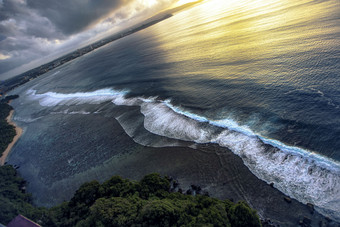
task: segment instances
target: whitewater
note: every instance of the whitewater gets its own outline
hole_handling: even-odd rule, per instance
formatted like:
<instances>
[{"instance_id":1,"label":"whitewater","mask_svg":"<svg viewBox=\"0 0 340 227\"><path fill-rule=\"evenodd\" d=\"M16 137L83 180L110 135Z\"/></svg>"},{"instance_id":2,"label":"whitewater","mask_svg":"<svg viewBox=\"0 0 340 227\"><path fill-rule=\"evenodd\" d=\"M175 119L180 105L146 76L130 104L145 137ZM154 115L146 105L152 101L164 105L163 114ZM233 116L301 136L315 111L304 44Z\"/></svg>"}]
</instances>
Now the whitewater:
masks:
<instances>
[{"instance_id":1,"label":"whitewater","mask_svg":"<svg viewBox=\"0 0 340 227\"><path fill-rule=\"evenodd\" d=\"M127 98L128 90L122 91L109 88L88 92L80 92L67 94L52 92L37 94L35 90L27 90L28 99L38 101L41 106L58 106L63 105L67 106L87 104L100 104L108 101L119 106L139 106L141 112L144 116L144 128L154 134L180 140L198 143L215 143L230 150L241 158L250 171L260 179L268 183L274 183L274 187L289 196L305 204L309 203L314 204L316 209L323 214L340 221L340 163L317 153L297 147L289 146L279 141L265 137L254 132L247 125L240 125L233 119L214 120L190 112L172 104L170 100L160 100L156 97L139 97ZM121 122L124 128L131 128L132 122ZM153 144L147 144L140 140L134 141L143 145L153 146ZM77 114L90 114L87 112L78 112ZM75 114L67 111L63 114ZM133 133L129 132L129 136L134 137ZM164 147L170 144L163 144Z\"/></svg>"},{"instance_id":2,"label":"whitewater","mask_svg":"<svg viewBox=\"0 0 340 227\"><path fill-rule=\"evenodd\" d=\"M14 121L25 131L7 159L10 164L20 166L18 170L29 183L28 190L39 205L50 206L71 198L76 189L83 183L94 180L103 181L116 174L136 180L146 174L156 172L176 177L186 185L199 184L218 198L226 199L245 200L265 218L273 218L282 226L295 226L299 218L308 217L316 224L325 220L318 212L334 220L340 220L340 60L340 4L337 0L317 1L310 0L292 1L231 0L227 1L209 0L177 13L164 21L104 46L65 64L15 89L12 93L21 96L10 104L15 108ZM306 203L312 203L317 211L312 216ZM297 200L287 204L282 198L286 195Z\"/></svg>"}]
</instances>

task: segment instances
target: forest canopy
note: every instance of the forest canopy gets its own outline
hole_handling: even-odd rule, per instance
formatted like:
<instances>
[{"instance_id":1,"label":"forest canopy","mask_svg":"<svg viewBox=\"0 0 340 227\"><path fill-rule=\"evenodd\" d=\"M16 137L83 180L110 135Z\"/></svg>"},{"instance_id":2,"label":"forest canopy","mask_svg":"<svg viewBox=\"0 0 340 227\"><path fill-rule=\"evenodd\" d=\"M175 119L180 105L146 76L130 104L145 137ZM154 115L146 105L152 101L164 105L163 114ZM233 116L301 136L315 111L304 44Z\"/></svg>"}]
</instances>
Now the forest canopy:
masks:
<instances>
[{"instance_id":1,"label":"forest canopy","mask_svg":"<svg viewBox=\"0 0 340 227\"><path fill-rule=\"evenodd\" d=\"M141 181L132 181L115 176L101 184L96 181L87 182L78 189L70 201L61 204L51 208L40 208L34 207L31 203L31 196L25 193L25 181L18 176L15 169L11 166L2 166L0 170L0 219L3 224L6 224L17 215L21 214L27 217L43 226L233 226L237 227L246 226L261 226L259 218L255 210L251 209L245 202L234 203L228 200L223 201L201 194L191 195L183 194L179 192L170 192L174 182L167 177L163 177L156 173L145 176Z\"/></svg>"}]
</instances>

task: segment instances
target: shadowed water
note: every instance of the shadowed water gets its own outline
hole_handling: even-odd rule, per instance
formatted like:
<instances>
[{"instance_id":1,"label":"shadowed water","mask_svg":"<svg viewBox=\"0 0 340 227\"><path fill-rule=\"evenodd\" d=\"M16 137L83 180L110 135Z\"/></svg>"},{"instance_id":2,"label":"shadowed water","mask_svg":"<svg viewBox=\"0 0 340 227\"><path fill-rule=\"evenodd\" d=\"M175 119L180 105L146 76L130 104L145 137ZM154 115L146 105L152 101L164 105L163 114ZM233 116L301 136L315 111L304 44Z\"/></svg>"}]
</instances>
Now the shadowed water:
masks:
<instances>
[{"instance_id":1,"label":"shadowed water","mask_svg":"<svg viewBox=\"0 0 340 227\"><path fill-rule=\"evenodd\" d=\"M30 168L25 155L40 161L32 161L44 171L27 173L27 177L50 185L70 175L78 174L125 153L136 145L124 146L125 142L117 143L116 128L105 123L105 119L116 119L124 130L136 143L151 147L167 147L171 146L194 147L198 144L212 143L229 150L240 157L243 162L254 175L268 183L274 182L275 188L303 203L313 203L320 212L339 221L340 203L340 143L338 139L340 135L340 62L339 58L340 48L340 5L338 1L232 1L224 2L211 0L177 14L159 24L113 43L73 61L14 91L22 97L13 103L17 111L15 119L26 131L9 158L11 163L20 164L21 169ZM89 124L76 123L86 118Z\"/></svg>"}]
</instances>

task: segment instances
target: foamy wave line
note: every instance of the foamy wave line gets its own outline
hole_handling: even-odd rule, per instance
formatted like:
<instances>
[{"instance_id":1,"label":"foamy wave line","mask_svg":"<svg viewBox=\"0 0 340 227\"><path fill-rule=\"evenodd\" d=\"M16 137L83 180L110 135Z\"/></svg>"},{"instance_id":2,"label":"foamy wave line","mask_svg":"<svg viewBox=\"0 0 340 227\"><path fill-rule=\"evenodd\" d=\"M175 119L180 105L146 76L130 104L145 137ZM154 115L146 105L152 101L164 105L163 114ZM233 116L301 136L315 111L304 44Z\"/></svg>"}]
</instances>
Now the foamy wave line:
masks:
<instances>
[{"instance_id":1,"label":"foamy wave line","mask_svg":"<svg viewBox=\"0 0 340 227\"><path fill-rule=\"evenodd\" d=\"M61 114L77 115L87 115L91 114L91 112L85 111L69 111L67 108L67 110L56 112L51 112L50 114L54 115Z\"/></svg>"},{"instance_id":2,"label":"foamy wave line","mask_svg":"<svg viewBox=\"0 0 340 227\"><path fill-rule=\"evenodd\" d=\"M340 221L340 163L312 152L296 147L286 145L282 142L266 138L253 132L248 126L241 126L236 122L230 119L218 120L211 120L207 118L184 110L171 104L170 100L153 102L141 104L141 112L145 115L144 124L145 128L149 131L156 134L172 138L193 141L200 143L216 143L221 146L229 148L232 152L241 157L245 165L259 178L269 183L275 183L275 187L284 193L304 203L312 203L319 207L319 211ZM216 128L222 128L225 129L221 132Z\"/></svg>"},{"instance_id":3,"label":"foamy wave line","mask_svg":"<svg viewBox=\"0 0 340 227\"><path fill-rule=\"evenodd\" d=\"M128 92L127 90L123 90L119 91L111 89L103 89L90 92L79 92L67 94L53 92L49 92L41 94L37 94L35 90L27 90L27 94L33 99L39 100L40 105L45 106L68 105L75 105L88 103L93 104L98 104L107 101L112 101L113 98L117 98L124 97Z\"/></svg>"},{"instance_id":4,"label":"foamy wave line","mask_svg":"<svg viewBox=\"0 0 340 227\"><path fill-rule=\"evenodd\" d=\"M276 188L288 195L304 203L310 202L316 205L320 212L330 216L340 221L340 163L333 160L300 148L286 145L279 141L267 138L257 134L248 127L240 125L235 121L231 119L217 120L212 120L185 110L179 107L172 105L170 100L158 100L154 97L148 98L137 97L133 98L126 98L127 90L118 91L111 89L103 89L91 92L80 92L69 94L62 94L53 92L49 92L42 94L38 94L33 90L28 92L31 98L38 100L42 106L67 105L77 105L87 103L93 103L97 104L108 101L112 101L115 105L136 106L141 106L141 112L144 116L144 128L152 133L170 138L196 142L199 143L215 143L228 148L237 155L241 157L245 165L259 178L267 182L273 182Z\"/></svg>"},{"instance_id":5,"label":"foamy wave line","mask_svg":"<svg viewBox=\"0 0 340 227\"><path fill-rule=\"evenodd\" d=\"M324 167L328 168L332 168L332 166L337 166L336 170L340 168L340 163L334 160L325 157L308 150L297 147L290 146L283 143L279 141L267 138L253 132L248 126L244 126L240 125L232 119L214 120L210 120L205 117L185 111L178 107L172 105L170 99L163 102L171 109L175 112L182 115L200 122L207 123L219 127L224 128L238 132L246 135L250 137L257 137L264 143L270 145L279 149L289 154L296 155L301 155L305 157L314 159L323 164Z\"/></svg>"}]
</instances>

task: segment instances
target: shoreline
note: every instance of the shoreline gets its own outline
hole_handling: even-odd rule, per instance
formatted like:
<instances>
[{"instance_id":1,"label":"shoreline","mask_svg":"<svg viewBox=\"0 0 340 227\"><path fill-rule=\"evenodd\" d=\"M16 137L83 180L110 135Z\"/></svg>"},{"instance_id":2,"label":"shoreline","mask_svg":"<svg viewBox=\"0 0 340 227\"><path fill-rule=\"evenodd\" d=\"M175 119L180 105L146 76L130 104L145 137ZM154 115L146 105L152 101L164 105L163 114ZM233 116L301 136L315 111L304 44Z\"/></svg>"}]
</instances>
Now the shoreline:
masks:
<instances>
[{"instance_id":1,"label":"shoreline","mask_svg":"<svg viewBox=\"0 0 340 227\"><path fill-rule=\"evenodd\" d=\"M229 150L216 144L199 144L194 148L178 146L172 147L149 147L138 144L127 134L115 118L108 118L103 115L67 115L68 120L71 124L64 126L56 125L54 132L47 130L40 136L53 138L53 142L61 138L66 143L56 143L52 149L47 149L42 153L41 138L31 142L36 149L26 150L24 143L17 146L18 152L13 153L10 162L14 165L20 165L19 173L29 184L26 191L33 195L33 203L37 206L51 207L71 199L74 193L83 183L95 180L102 182L109 179L115 174L132 180L140 180L145 175L156 172L165 175L171 176L179 182L181 188L186 190L191 184L198 185L204 190L208 191L212 197L220 199L231 199L235 201L245 200L252 208L257 210L259 215L263 220L284 226L297 226L300 221L311 221L313 227L317 227L320 222L328 224L330 220L313 208L294 199L290 199L281 192L271 185L259 179L246 167L241 159ZM114 140L105 139L105 144L99 151L90 145L103 141L95 136L99 131L101 135L106 135ZM74 137L64 140L64 136L60 137L56 134L66 135L66 132ZM77 156L80 150L84 150L89 149L86 155ZM80 138L78 146L74 147L73 140ZM65 120L64 116L52 115L56 117ZM107 154L100 151L111 149ZM83 169L79 169L80 164L84 164ZM88 130L94 128L95 126L98 130ZM38 123L44 125L44 121Z\"/></svg>"},{"instance_id":2,"label":"shoreline","mask_svg":"<svg viewBox=\"0 0 340 227\"><path fill-rule=\"evenodd\" d=\"M6 119L7 123L15 127L16 134L13 139L11 143L7 146L6 150L5 150L0 158L0 166L3 166L5 164L7 157L11 151L11 150L15 144L21 136L23 132L23 129L17 126L12 120L13 114L14 114L14 110L11 110L9 114Z\"/></svg>"}]
</instances>

